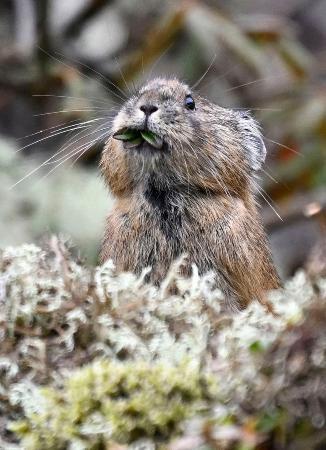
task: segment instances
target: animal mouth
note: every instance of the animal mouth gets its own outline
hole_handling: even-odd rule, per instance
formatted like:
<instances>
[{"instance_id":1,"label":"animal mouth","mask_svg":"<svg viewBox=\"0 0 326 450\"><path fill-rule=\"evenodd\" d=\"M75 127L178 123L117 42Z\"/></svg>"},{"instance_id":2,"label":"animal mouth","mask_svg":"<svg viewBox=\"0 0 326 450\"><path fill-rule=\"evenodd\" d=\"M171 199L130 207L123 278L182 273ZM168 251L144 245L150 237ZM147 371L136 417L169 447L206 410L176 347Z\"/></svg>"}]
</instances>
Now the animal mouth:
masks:
<instances>
[{"instance_id":1,"label":"animal mouth","mask_svg":"<svg viewBox=\"0 0 326 450\"><path fill-rule=\"evenodd\" d=\"M154 133L148 130L142 130L136 129L124 128L113 134L113 138L114 138L123 142L125 148L141 148L145 144L153 149L160 150L163 146L163 139Z\"/></svg>"}]
</instances>

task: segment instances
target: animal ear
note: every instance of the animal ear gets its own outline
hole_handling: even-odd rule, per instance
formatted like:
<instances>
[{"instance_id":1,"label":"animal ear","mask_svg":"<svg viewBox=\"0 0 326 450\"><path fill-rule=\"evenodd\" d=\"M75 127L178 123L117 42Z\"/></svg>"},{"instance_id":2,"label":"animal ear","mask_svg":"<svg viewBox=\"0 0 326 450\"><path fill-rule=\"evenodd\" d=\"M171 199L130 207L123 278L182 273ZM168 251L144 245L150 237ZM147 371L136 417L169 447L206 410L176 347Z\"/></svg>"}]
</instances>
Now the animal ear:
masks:
<instances>
[{"instance_id":1,"label":"animal ear","mask_svg":"<svg viewBox=\"0 0 326 450\"><path fill-rule=\"evenodd\" d=\"M256 171L260 170L265 161L266 155L266 148L262 137L259 132L259 134L250 134L245 140L245 149L247 150L248 158L251 168Z\"/></svg>"},{"instance_id":2,"label":"animal ear","mask_svg":"<svg viewBox=\"0 0 326 450\"><path fill-rule=\"evenodd\" d=\"M258 124L253 118L249 112L239 112L240 120L240 127L242 135L243 146L250 166L254 171L258 171L262 166L265 160L266 156L266 149L260 129Z\"/></svg>"}]
</instances>

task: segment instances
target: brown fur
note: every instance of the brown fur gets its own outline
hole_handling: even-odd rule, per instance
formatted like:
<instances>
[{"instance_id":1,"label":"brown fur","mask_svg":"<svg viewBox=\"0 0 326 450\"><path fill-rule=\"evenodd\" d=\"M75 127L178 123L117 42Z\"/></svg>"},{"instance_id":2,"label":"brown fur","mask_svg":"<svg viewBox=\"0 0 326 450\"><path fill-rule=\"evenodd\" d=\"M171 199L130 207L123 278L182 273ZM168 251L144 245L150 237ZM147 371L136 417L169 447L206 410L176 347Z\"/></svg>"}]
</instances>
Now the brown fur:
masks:
<instances>
[{"instance_id":1,"label":"brown fur","mask_svg":"<svg viewBox=\"0 0 326 450\"><path fill-rule=\"evenodd\" d=\"M113 259L118 269L138 273L145 267L152 267L150 281L160 282L175 259L183 254L188 255L189 264L184 271L189 274L193 263L197 265L201 274L211 270L216 271L217 283L225 294L227 304L234 308L244 308L255 298L263 302L265 291L279 286L279 279L271 259L267 241L256 206L254 195L254 177L264 158L264 148L258 127L254 120L248 115L219 107L198 96L194 96L197 110L191 111L185 108L184 99L190 92L189 87L176 80L156 79L148 84L124 105L113 123L112 134L124 127L140 129L144 127L144 118L138 107L144 103L158 105L158 111L148 117L148 129L162 137L166 145L160 150L153 150L147 147L139 149L126 149L122 142L110 137L103 152L101 166L107 184L117 201L115 207L108 217L101 255L101 260Z\"/></svg>"}]
</instances>

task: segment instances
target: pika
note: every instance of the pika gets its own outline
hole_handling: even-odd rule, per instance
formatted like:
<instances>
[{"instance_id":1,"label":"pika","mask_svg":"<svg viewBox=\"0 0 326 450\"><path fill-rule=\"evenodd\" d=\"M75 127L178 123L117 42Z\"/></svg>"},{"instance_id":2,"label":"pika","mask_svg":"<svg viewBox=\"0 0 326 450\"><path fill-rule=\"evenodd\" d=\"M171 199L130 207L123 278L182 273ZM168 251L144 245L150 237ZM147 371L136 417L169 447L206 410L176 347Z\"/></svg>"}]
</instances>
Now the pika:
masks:
<instances>
[{"instance_id":1,"label":"pika","mask_svg":"<svg viewBox=\"0 0 326 450\"><path fill-rule=\"evenodd\" d=\"M100 257L102 262L112 258L118 271L129 271L139 274L145 267L152 267L148 280L157 284L165 277L172 262L183 254L188 256L184 274L191 275L191 264L196 264L201 274L211 271L215 271L217 284L224 294L227 306L233 309L243 309L254 299L263 302L265 291L279 287L279 279L272 260L267 240L258 211L255 196L255 177L265 160L266 152L259 126L249 113L223 108L192 92L189 86L175 79L157 78L147 83L124 104L112 122L112 130L102 153L101 170L108 187L116 199L115 207L108 217Z\"/></svg>"}]
</instances>

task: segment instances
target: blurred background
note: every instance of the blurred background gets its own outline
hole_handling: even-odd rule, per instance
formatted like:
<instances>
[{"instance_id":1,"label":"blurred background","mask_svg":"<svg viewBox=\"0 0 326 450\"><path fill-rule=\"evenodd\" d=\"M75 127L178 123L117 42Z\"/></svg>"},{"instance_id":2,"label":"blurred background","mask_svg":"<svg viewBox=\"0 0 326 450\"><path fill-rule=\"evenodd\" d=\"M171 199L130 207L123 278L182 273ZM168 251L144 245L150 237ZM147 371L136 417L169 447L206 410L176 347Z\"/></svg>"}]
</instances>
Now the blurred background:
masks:
<instances>
[{"instance_id":1,"label":"blurred background","mask_svg":"<svg viewBox=\"0 0 326 450\"><path fill-rule=\"evenodd\" d=\"M98 162L102 146L101 129L96 125L98 117L110 119L126 94L144 81L157 75L175 75L191 85L198 82L197 91L223 107L251 109L262 125L269 157L261 177L262 194L259 198L265 226L271 242L275 260L283 277L288 277L298 268L304 266L313 273L325 270L325 217L326 195L326 2L322 0L227 0L187 1L143 0L0 0L0 247L34 241L51 232L59 233L71 238L90 264L96 263L105 217L113 202L99 177Z\"/></svg>"}]
</instances>

